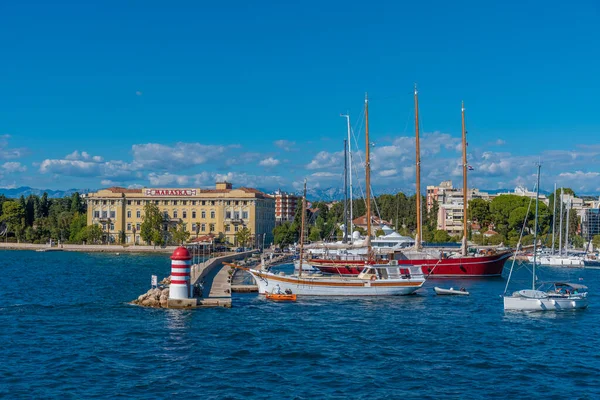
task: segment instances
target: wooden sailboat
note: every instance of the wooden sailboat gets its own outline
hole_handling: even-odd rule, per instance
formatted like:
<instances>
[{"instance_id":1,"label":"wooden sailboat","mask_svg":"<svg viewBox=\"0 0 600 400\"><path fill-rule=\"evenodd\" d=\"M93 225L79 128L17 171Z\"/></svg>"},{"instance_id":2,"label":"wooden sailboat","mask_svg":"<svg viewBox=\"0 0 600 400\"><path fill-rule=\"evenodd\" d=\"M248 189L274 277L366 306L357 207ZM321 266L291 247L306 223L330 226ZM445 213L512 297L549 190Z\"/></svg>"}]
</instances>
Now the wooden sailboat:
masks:
<instances>
[{"instance_id":1,"label":"wooden sailboat","mask_svg":"<svg viewBox=\"0 0 600 400\"><path fill-rule=\"evenodd\" d=\"M504 310L529 311L548 311L582 309L588 307L587 292L587 287L579 284L560 282L545 285L549 286L544 291L544 285L537 286L536 278L536 255L537 251L539 196L540 176L541 165L538 164L537 177L536 202L534 227L532 284L531 289L523 289L504 296ZM507 286L512 275L512 269Z\"/></svg>"},{"instance_id":2,"label":"wooden sailboat","mask_svg":"<svg viewBox=\"0 0 600 400\"><path fill-rule=\"evenodd\" d=\"M416 86L414 94L415 100L416 171L416 189L417 225L414 251L399 251L394 254L394 259L400 264L413 264L422 265L423 272L433 278L438 277L486 277L501 276L505 262L511 255L512 251L505 251L501 252L491 251L481 254L467 255L467 205L468 201L467 186L467 173L468 167L466 155L466 130L464 101L461 108L462 132L462 138L463 190L463 232L462 245L460 253L444 253L438 249L429 249L428 251L421 249L422 237L422 218L420 184L420 157L419 124L418 93Z\"/></svg>"},{"instance_id":3,"label":"wooden sailboat","mask_svg":"<svg viewBox=\"0 0 600 400\"><path fill-rule=\"evenodd\" d=\"M302 268L294 275L277 274L267 271L262 271L230 264L226 265L245 270L253 276L257 284L259 293L264 294L272 292L272 288L276 287L280 290L298 295L331 296L366 296L405 295L412 294L424 284L426 278L419 266L405 265L399 265L395 261L388 264L373 264L366 262L358 275L349 277L330 275L311 275L303 276ZM366 174L366 180L367 192L366 196L367 216L370 216L370 162L368 116L368 100L365 95ZM304 245L304 218L306 195L303 199L302 219L300 241L300 259L302 264ZM368 217L367 247L370 254L371 248L370 242L371 226L371 221Z\"/></svg>"}]
</instances>

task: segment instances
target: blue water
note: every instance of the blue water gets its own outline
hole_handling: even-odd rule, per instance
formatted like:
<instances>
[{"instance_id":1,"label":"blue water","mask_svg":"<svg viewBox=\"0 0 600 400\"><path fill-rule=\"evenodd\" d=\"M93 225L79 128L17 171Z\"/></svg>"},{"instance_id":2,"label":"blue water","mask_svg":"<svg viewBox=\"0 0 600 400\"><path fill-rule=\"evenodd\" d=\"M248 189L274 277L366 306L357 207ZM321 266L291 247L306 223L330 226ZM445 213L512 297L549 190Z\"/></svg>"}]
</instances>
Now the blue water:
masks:
<instances>
[{"instance_id":1,"label":"blue water","mask_svg":"<svg viewBox=\"0 0 600 400\"><path fill-rule=\"evenodd\" d=\"M591 306L585 311L554 313L503 313L501 295L505 279L430 281L416 296L367 299L302 298L296 303L271 303L254 294L234 294L232 309L171 310L142 308L126 304L149 288L151 275L166 276L170 270L168 255L123 255L0 251L0 300L0 333L2 352L0 367L0 398L104 398L299 399L481 398L600 399L600 332L600 270L566 270L546 268L539 271L539 279L569 279L589 285ZM433 286L464 286L472 292L470 297L434 296ZM529 287L529 275L525 269L516 273L515 289Z\"/></svg>"}]
</instances>

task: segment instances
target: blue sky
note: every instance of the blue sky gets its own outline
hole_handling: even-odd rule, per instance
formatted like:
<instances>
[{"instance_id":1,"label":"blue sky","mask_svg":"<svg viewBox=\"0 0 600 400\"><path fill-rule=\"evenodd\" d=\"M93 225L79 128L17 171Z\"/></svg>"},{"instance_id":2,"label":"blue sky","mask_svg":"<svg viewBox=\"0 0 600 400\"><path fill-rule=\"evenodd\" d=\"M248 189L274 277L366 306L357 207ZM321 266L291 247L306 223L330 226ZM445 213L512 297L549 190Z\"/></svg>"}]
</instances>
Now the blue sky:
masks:
<instances>
[{"instance_id":1,"label":"blue sky","mask_svg":"<svg viewBox=\"0 0 600 400\"><path fill-rule=\"evenodd\" d=\"M422 186L450 179L460 183L460 101L466 101L471 185L486 189L511 188L520 183L532 188L537 159L543 161L542 189L550 189L556 181L581 193L600 193L600 117L598 110L600 87L600 5L597 1L559 2L555 1L453 2L438 1L400 2L305 1L301 2L110 1L86 2L21 1L0 3L0 187L29 186L48 189L95 188L116 185L128 187L207 187L224 178L236 185L297 191L305 177L313 188L342 187L344 120L338 114L349 111L356 136L356 173L361 176L359 160L364 148L364 129L361 123L364 93L369 92L374 192L414 191L414 82L419 85L422 140Z\"/></svg>"}]
</instances>

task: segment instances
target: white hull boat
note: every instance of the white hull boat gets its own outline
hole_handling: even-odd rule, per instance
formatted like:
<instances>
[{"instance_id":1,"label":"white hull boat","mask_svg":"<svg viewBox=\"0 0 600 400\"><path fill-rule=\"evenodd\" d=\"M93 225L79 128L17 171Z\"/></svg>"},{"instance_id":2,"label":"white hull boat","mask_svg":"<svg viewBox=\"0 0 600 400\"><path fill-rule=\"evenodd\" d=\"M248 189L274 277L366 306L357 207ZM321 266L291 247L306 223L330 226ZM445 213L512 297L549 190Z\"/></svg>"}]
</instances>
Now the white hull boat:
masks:
<instances>
[{"instance_id":1,"label":"white hull boat","mask_svg":"<svg viewBox=\"0 0 600 400\"><path fill-rule=\"evenodd\" d=\"M302 270L304 274L306 272L311 273L320 273L321 271L317 268L308 263L305 259L302 263ZM298 272L300 268L300 260L294 260L294 272Z\"/></svg>"},{"instance_id":2,"label":"white hull boat","mask_svg":"<svg viewBox=\"0 0 600 400\"><path fill-rule=\"evenodd\" d=\"M512 274L514 263L510 271L503 299L504 303L504 310L519 311L555 311L585 309L588 305L587 294L587 287L583 285L579 284L561 282L550 284L552 285L543 290L544 284L537 285L536 279L536 266L540 258L569 258L569 256L558 256L554 255L538 257L536 248L537 243L540 175L541 164L538 164L534 233L532 265L533 263L532 276L532 285L531 289L525 289L513 292L511 296L506 293Z\"/></svg>"},{"instance_id":3,"label":"white hull boat","mask_svg":"<svg viewBox=\"0 0 600 400\"><path fill-rule=\"evenodd\" d=\"M583 267L584 265L583 258L575 256L548 255L547 255L541 255L536 257L536 264L542 266L549 266L572 267ZM528 257L529 262L533 262L534 258L532 255Z\"/></svg>"},{"instance_id":4,"label":"white hull boat","mask_svg":"<svg viewBox=\"0 0 600 400\"><path fill-rule=\"evenodd\" d=\"M246 270L254 277L260 294L270 293L277 285L281 291L289 290L294 294L301 296L380 296L409 295L421 288L425 281L425 277L420 267L416 266L378 265L369 265L360 275L353 277L332 276L290 275L278 274L227 264L234 267Z\"/></svg>"},{"instance_id":5,"label":"white hull boat","mask_svg":"<svg viewBox=\"0 0 600 400\"><path fill-rule=\"evenodd\" d=\"M455 289L453 288L447 289L436 287L434 287L434 290L437 295L467 295L471 294L467 291L463 289Z\"/></svg>"},{"instance_id":6,"label":"white hull boat","mask_svg":"<svg viewBox=\"0 0 600 400\"><path fill-rule=\"evenodd\" d=\"M521 290L513 293L513 296L504 296L504 310L530 311L553 311L583 309L588 307L587 292L572 294L562 294L528 289L530 290ZM577 286L585 288L582 284Z\"/></svg>"}]
</instances>

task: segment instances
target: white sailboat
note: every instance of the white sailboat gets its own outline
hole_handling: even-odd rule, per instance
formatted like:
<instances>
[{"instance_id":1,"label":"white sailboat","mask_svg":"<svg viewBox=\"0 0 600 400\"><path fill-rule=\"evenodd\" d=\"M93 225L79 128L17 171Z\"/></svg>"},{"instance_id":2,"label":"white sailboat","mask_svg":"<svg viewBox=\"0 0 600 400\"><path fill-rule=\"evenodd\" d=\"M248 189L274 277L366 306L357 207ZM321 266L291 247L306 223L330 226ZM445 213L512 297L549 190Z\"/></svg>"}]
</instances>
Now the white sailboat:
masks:
<instances>
[{"instance_id":1,"label":"white sailboat","mask_svg":"<svg viewBox=\"0 0 600 400\"><path fill-rule=\"evenodd\" d=\"M264 271L227 264L232 267L246 270L253 276L257 284L259 293L263 294L271 292L273 288L278 286L280 290L287 291L300 296L308 295L317 296L372 296L405 295L412 294L424 284L426 279L420 266L404 265L398 265L397 261L392 261L388 264L372 264L366 261L363 270L356 276L320 275L303 275L304 268L299 268L297 274L287 275L281 272L277 274L269 271ZM367 215L370 215L370 156L368 114L368 101L365 96L366 176L366 201ZM302 216L299 259L303 261L304 253L304 232L306 197L306 182L302 206ZM367 217L367 234L366 243L369 255L371 252L370 236L371 230L371 219ZM303 267L305 262L301 261Z\"/></svg>"},{"instance_id":2,"label":"white sailboat","mask_svg":"<svg viewBox=\"0 0 600 400\"><path fill-rule=\"evenodd\" d=\"M525 289L513 292L512 295L504 295L504 310L529 311L549 311L582 309L588 307L587 292L587 287L583 285L564 282L560 282L537 285L536 278L536 265L538 218L539 200L539 186L541 165L538 164L536 198L536 204L534 230L534 252L533 261L532 284L531 289ZM512 267L507 286L512 275Z\"/></svg>"}]
</instances>

